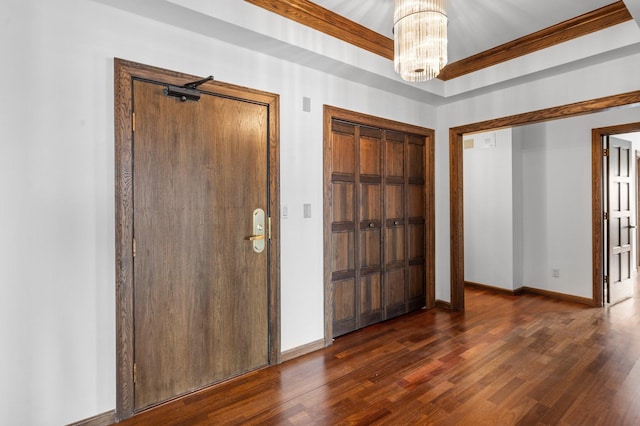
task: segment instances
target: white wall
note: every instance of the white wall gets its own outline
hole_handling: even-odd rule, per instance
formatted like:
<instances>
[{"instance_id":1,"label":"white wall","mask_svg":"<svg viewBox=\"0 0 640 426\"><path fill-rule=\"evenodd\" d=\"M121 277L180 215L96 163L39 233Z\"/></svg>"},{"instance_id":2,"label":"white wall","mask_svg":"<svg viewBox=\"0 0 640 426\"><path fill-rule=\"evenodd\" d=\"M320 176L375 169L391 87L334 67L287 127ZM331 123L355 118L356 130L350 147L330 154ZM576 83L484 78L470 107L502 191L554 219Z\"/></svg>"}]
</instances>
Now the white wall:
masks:
<instances>
[{"instance_id":1,"label":"white wall","mask_svg":"<svg viewBox=\"0 0 640 426\"><path fill-rule=\"evenodd\" d=\"M115 310L113 57L117 57L197 75L214 75L217 80L280 94L281 106L281 202L289 206L289 218L282 221L281 245L282 263L282 350L286 350L323 338L322 127L322 104L328 104L390 119L435 128L435 108L199 35L88 0L6 0L0 7L0 48L3 58L0 75L3 85L0 109L0 284L3 290L0 299L0 395L3 424L46 425L77 421L115 408ZM302 203L312 203L312 218L303 220ZM302 112L302 96L311 97L311 112Z\"/></svg>"},{"instance_id":2,"label":"white wall","mask_svg":"<svg viewBox=\"0 0 640 426\"><path fill-rule=\"evenodd\" d=\"M512 167L513 150L511 129L504 129L495 131L464 136L464 141L473 140L473 148L464 149L463 154L464 178L464 224L465 228L464 239L465 280L510 290L514 289L514 220L513 177L514 171ZM487 139L493 141L494 147L487 147L485 143Z\"/></svg>"},{"instance_id":3,"label":"white wall","mask_svg":"<svg viewBox=\"0 0 640 426\"><path fill-rule=\"evenodd\" d=\"M591 129L634 122L640 118L639 108L635 107L514 128L514 139L522 142L522 183L523 207L522 211L523 239L523 282L524 286L588 298L592 298L592 236ZM559 277L553 277L553 269L558 269Z\"/></svg>"}]
</instances>

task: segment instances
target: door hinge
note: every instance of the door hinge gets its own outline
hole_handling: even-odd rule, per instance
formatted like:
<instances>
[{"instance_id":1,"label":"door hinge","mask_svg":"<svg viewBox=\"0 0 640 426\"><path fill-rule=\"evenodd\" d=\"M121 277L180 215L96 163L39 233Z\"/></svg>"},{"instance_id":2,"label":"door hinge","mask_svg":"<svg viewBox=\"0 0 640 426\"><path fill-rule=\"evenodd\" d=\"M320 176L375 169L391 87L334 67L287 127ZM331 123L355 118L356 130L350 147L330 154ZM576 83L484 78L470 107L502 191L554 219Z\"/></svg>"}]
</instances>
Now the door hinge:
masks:
<instances>
[{"instance_id":1,"label":"door hinge","mask_svg":"<svg viewBox=\"0 0 640 426\"><path fill-rule=\"evenodd\" d=\"M134 363L133 366L133 383L135 384L137 380L137 370L136 363Z\"/></svg>"},{"instance_id":2,"label":"door hinge","mask_svg":"<svg viewBox=\"0 0 640 426\"><path fill-rule=\"evenodd\" d=\"M136 257L137 249L136 239L134 238L133 237L132 244L132 257Z\"/></svg>"},{"instance_id":3,"label":"door hinge","mask_svg":"<svg viewBox=\"0 0 640 426\"><path fill-rule=\"evenodd\" d=\"M271 217L268 217L267 222L268 226L267 233L267 237L270 241L271 237Z\"/></svg>"},{"instance_id":4,"label":"door hinge","mask_svg":"<svg viewBox=\"0 0 640 426\"><path fill-rule=\"evenodd\" d=\"M136 130L136 115L134 111L132 114L132 131L135 132Z\"/></svg>"},{"instance_id":5,"label":"door hinge","mask_svg":"<svg viewBox=\"0 0 640 426\"><path fill-rule=\"evenodd\" d=\"M608 220L608 212L604 212L604 220Z\"/></svg>"},{"instance_id":6,"label":"door hinge","mask_svg":"<svg viewBox=\"0 0 640 426\"><path fill-rule=\"evenodd\" d=\"M609 155L609 150L606 148L604 148L603 151L603 157L608 157Z\"/></svg>"},{"instance_id":7,"label":"door hinge","mask_svg":"<svg viewBox=\"0 0 640 426\"><path fill-rule=\"evenodd\" d=\"M607 284L608 282L608 276L606 275L604 275L604 283Z\"/></svg>"}]
</instances>

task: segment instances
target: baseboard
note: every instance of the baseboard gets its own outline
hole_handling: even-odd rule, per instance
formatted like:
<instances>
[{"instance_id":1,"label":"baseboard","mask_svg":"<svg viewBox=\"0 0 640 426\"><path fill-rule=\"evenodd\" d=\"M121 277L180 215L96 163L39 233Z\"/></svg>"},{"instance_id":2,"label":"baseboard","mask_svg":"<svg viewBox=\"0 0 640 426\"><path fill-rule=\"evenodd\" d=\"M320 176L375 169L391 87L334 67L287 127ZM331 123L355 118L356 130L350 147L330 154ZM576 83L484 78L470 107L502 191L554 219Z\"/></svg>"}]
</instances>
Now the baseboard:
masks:
<instances>
[{"instance_id":1,"label":"baseboard","mask_svg":"<svg viewBox=\"0 0 640 426\"><path fill-rule=\"evenodd\" d=\"M436 300L435 307L435 308L450 311L452 311L452 306L450 302L441 300Z\"/></svg>"},{"instance_id":2,"label":"baseboard","mask_svg":"<svg viewBox=\"0 0 640 426\"><path fill-rule=\"evenodd\" d=\"M587 298L561 293L540 289L528 287L523 287L524 292L529 294L533 294L540 295L553 298L564 301L592 306L594 306L593 299Z\"/></svg>"},{"instance_id":3,"label":"baseboard","mask_svg":"<svg viewBox=\"0 0 640 426\"><path fill-rule=\"evenodd\" d=\"M323 349L325 346L324 338L316 341L294 348L281 352L281 362L283 362L302 356L320 349Z\"/></svg>"},{"instance_id":4,"label":"baseboard","mask_svg":"<svg viewBox=\"0 0 640 426\"><path fill-rule=\"evenodd\" d=\"M66 426L106 426L114 424L116 422L115 411L116 410L112 410L92 417L87 419L72 423Z\"/></svg>"},{"instance_id":5,"label":"baseboard","mask_svg":"<svg viewBox=\"0 0 640 426\"><path fill-rule=\"evenodd\" d=\"M495 293L513 296L518 296L524 294L532 294L544 296L564 301L582 304L590 306L594 306L593 300L591 299L572 295L524 286L514 290L510 290L480 283L468 281L464 281L465 287L470 287L490 291Z\"/></svg>"},{"instance_id":6,"label":"baseboard","mask_svg":"<svg viewBox=\"0 0 640 426\"><path fill-rule=\"evenodd\" d=\"M503 288L475 282L465 281L464 283L465 287L471 287L489 291L493 292L512 296L516 296L520 295L524 293L524 287L513 290Z\"/></svg>"}]
</instances>

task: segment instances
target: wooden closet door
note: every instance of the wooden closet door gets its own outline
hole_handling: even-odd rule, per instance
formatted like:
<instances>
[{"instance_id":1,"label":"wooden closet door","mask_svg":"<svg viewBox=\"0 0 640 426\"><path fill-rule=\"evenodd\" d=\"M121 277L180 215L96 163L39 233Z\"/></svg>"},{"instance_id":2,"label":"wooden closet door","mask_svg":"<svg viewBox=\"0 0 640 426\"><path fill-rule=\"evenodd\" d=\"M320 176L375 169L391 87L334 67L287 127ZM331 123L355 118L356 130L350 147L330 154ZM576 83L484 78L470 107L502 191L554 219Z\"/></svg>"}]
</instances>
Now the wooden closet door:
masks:
<instances>
[{"instance_id":1,"label":"wooden closet door","mask_svg":"<svg viewBox=\"0 0 640 426\"><path fill-rule=\"evenodd\" d=\"M334 120L331 124L330 155L331 166L330 197L330 215L331 237L330 245L332 330L333 337L421 308L426 305L425 265L425 137Z\"/></svg>"}]
</instances>

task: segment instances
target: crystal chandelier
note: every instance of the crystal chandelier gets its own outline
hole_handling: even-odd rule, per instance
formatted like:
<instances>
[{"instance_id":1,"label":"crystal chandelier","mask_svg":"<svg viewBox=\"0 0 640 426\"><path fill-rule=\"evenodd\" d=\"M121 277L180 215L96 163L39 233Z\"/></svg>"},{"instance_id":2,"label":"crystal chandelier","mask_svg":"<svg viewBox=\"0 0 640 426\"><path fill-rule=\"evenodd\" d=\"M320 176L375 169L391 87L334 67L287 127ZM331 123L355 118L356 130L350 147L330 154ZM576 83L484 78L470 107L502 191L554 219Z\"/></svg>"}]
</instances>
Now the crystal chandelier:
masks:
<instances>
[{"instance_id":1,"label":"crystal chandelier","mask_svg":"<svg viewBox=\"0 0 640 426\"><path fill-rule=\"evenodd\" d=\"M435 78L447 63L447 18L444 8L444 0L395 0L394 23L394 69L405 81L424 81Z\"/></svg>"}]
</instances>

